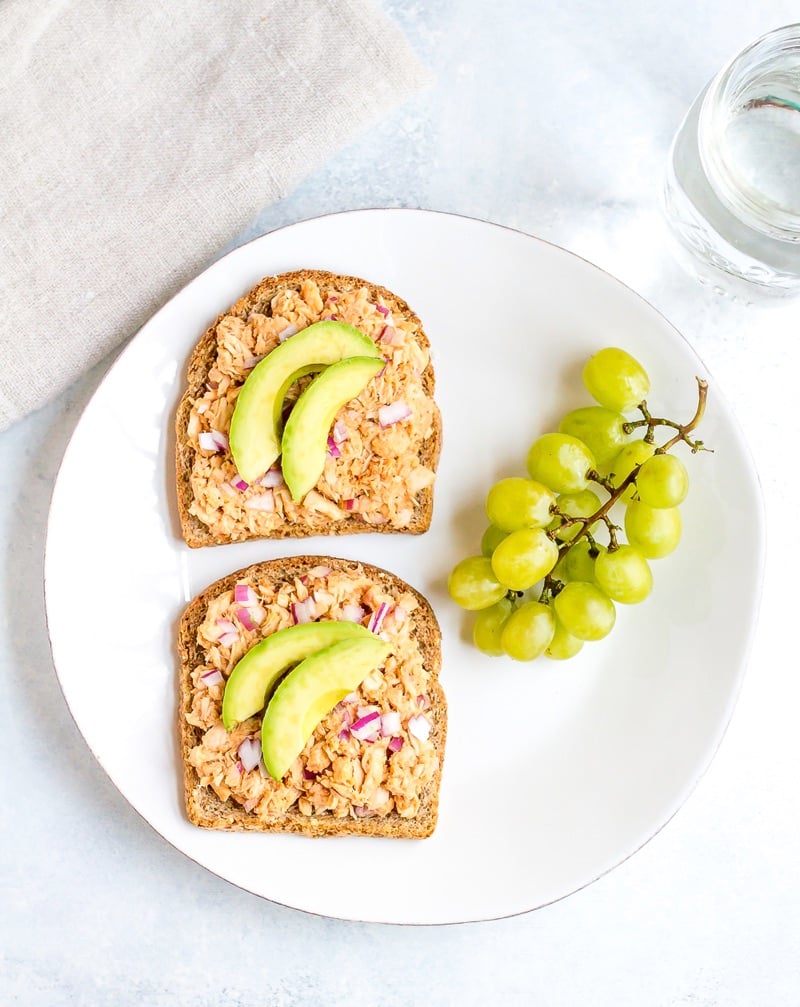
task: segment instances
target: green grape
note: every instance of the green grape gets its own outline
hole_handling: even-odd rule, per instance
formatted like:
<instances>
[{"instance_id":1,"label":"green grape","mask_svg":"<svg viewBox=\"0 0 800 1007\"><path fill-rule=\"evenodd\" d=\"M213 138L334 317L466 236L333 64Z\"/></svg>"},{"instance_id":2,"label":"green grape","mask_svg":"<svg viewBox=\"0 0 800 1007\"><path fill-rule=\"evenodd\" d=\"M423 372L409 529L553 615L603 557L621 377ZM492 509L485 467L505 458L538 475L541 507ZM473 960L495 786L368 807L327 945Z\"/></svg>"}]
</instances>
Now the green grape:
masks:
<instances>
[{"instance_id":1,"label":"green grape","mask_svg":"<svg viewBox=\"0 0 800 1007\"><path fill-rule=\"evenodd\" d=\"M615 347L607 347L594 354L587 362L583 371L584 384L593 398L602 405L617 412L625 412L637 406L646 398L650 388L649 377L640 363L626 351Z\"/></svg>"},{"instance_id":2,"label":"green grape","mask_svg":"<svg viewBox=\"0 0 800 1007\"><path fill-rule=\"evenodd\" d=\"M540 437L532 444L527 457L527 468L531 478L545 484L557 493L572 493L586 489L588 484L587 472L596 468L595 460L589 448L580 440L567 434L559 433L548 433Z\"/></svg>"},{"instance_id":3,"label":"green grape","mask_svg":"<svg viewBox=\"0 0 800 1007\"><path fill-rule=\"evenodd\" d=\"M626 604L635 604L644 600L651 592L653 579L652 573L645 557L640 550L628 544L598 556L595 566L595 581L604 593L614 601Z\"/></svg>"},{"instance_id":4,"label":"green grape","mask_svg":"<svg viewBox=\"0 0 800 1007\"><path fill-rule=\"evenodd\" d=\"M662 558L670 554L677 546L681 538L682 524L679 508L652 508L638 499L628 504L625 516L625 530L629 543L637 548L648 559Z\"/></svg>"},{"instance_id":5,"label":"green grape","mask_svg":"<svg viewBox=\"0 0 800 1007\"><path fill-rule=\"evenodd\" d=\"M491 656L499 656L505 653L501 640L503 628L514 609L512 602L508 598L504 598L493 605L478 612L476 616L473 628L473 640L476 647L482 652Z\"/></svg>"},{"instance_id":6,"label":"green grape","mask_svg":"<svg viewBox=\"0 0 800 1007\"><path fill-rule=\"evenodd\" d=\"M574 636L568 632L557 617L555 623L555 630L551 642L544 652L546 657L556 660L566 660L576 655L584 647L584 641Z\"/></svg>"},{"instance_id":7,"label":"green grape","mask_svg":"<svg viewBox=\"0 0 800 1007\"><path fill-rule=\"evenodd\" d=\"M643 440L635 440L624 446L609 467L611 472L611 481L614 487L618 487L636 467L653 457L656 446ZM631 484L623 492L620 499L626 502L634 498L636 491L636 486Z\"/></svg>"},{"instance_id":8,"label":"green grape","mask_svg":"<svg viewBox=\"0 0 800 1007\"><path fill-rule=\"evenodd\" d=\"M565 515L571 517L591 517L601 506L601 502L598 496L591 490L587 489L579 492L559 495L556 499L556 507ZM557 516L549 526L551 530L556 529L556 537L562 541L570 541L583 529L583 524L579 523L570 524L560 527L561 521Z\"/></svg>"},{"instance_id":9,"label":"green grape","mask_svg":"<svg viewBox=\"0 0 800 1007\"><path fill-rule=\"evenodd\" d=\"M491 523L501 530L509 532L528 527L542 527L547 525L551 519L550 509L555 502L555 494L541 483L526 478L512 477L498 481L489 491L486 502L486 513Z\"/></svg>"},{"instance_id":10,"label":"green grape","mask_svg":"<svg viewBox=\"0 0 800 1007\"><path fill-rule=\"evenodd\" d=\"M508 533L492 525L488 526L481 540L481 552L486 557L490 557L499 543L506 537Z\"/></svg>"},{"instance_id":11,"label":"green grape","mask_svg":"<svg viewBox=\"0 0 800 1007\"><path fill-rule=\"evenodd\" d=\"M462 607L469 610L480 610L493 605L506 595L507 590L497 579L493 572L490 558L481 556L467 557L458 563L451 572L448 581L448 590L454 601Z\"/></svg>"},{"instance_id":12,"label":"green grape","mask_svg":"<svg viewBox=\"0 0 800 1007\"><path fill-rule=\"evenodd\" d=\"M542 528L531 529L525 528L510 533L495 549L491 558L491 565L495 576L508 590L523 591L531 587L553 569L558 558L558 547Z\"/></svg>"},{"instance_id":13,"label":"green grape","mask_svg":"<svg viewBox=\"0 0 800 1007\"><path fill-rule=\"evenodd\" d=\"M594 572L597 556L601 553L606 551L606 547L598 542L593 546L587 539L583 538L570 547L569 551L560 559L554 571L554 576L561 581L579 581L594 582Z\"/></svg>"},{"instance_id":14,"label":"green grape","mask_svg":"<svg viewBox=\"0 0 800 1007\"><path fill-rule=\"evenodd\" d=\"M685 466L678 457L666 454L654 454L651 458L643 463L636 477L636 488L640 499L649 506L655 508L669 508L678 506L686 497L689 487L689 476Z\"/></svg>"},{"instance_id":15,"label":"green grape","mask_svg":"<svg viewBox=\"0 0 800 1007\"><path fill-rule=\"evenodd\" d=\"M626 421L625 417L620 413L602 406L590 406L573 410L563 417L559 425L559 431L577 438L585 443L591 452L598 466L603 467L612 460L630 439L630 435L623 428Z\"/></svg>"},{"instance_id":16,"label":"green grape","mask_svg":"<svg viewBox=\"0 0 800 1007\"><path fill-rule=\"evenodd\" d=\"M583 640L596 641L606 636L614 626L616 615L614 604L596 585L585 582L573 581L566 584L554 599L555 612L567 632Z\"/></svg>"},{"instance_id":17,"label":"green grape","mask_svg":"<svg viewBox=\"0 0 800 1007\"><path fill-rule=\"evenodd\" d=\"M530 661L540 656L551 643L555 628L555 617L551 607L536 601L531 601L523 604L509 617L503 628L501 638L503 648L506 654L513 659L521 661Z\"/></svg>"}]
</instances>

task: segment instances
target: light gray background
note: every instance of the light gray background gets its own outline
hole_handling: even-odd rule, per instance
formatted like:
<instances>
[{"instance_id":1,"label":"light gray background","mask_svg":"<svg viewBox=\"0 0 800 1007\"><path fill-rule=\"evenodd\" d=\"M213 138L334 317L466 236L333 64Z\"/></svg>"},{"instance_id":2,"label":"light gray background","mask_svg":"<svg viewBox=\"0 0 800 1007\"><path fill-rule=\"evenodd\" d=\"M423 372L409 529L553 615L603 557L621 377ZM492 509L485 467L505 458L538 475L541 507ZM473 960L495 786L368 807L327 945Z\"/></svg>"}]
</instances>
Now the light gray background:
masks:
<instances>
[{"instance_id":1,"label":"light gray background","mask_svg":"<svg viewBox=\"0 0 800 1007\"><path fill-rule=\"evenodd\" d=\"M166 844L131 809L96 764L69 717L50 660L42 602L42 561L49 496L64 447L84 405L108 368L104 363L55 403L0 435L0 531L5 553L0 599L4 629L0 646L4 725L0 735L2 817L0 942L3 1001L27 1005L208 1005L507 1004L744 1007L800 1004L799 734L796 725L800 699L796 637L798 453L797 385L800 302L746 305L702 286L673 261L658 212L658 188L671 135L699 89L722 61L752 37L797 18L797 5L784 0L761 6L739 0L676 0L668 6L626 0L494 1L383 2L438 78L436 86L343 152L278 205L267 210L233 243L300 219L358 206L419 206L470 215L523 229L586 256L628 283L664 313L695 346L735 410L757 462L767 506L769 553L760 625L736 713L717 757L693 796L670 824L632 859L590 887L542 911L491 923L415 929L334 922L272 905L212 877Z\"/></svg>"}]
</instances>

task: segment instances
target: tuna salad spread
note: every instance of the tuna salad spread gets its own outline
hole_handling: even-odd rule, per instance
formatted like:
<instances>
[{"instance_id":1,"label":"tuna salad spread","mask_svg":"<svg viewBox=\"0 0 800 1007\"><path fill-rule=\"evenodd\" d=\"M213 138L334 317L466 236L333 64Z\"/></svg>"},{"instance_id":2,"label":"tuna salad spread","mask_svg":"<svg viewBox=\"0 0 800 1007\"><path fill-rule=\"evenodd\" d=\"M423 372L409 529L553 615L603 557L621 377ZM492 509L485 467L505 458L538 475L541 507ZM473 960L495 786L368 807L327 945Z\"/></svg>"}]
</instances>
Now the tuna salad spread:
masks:
<instances>
[{"instance_id":1,"label":"tuna salad spread","mask_svg":"<svg viewBox=\"0 0 800 1007\"><path fill-rule=\"evenodd\" d=\"M301 576L280 580L252 577L211 599L197 631L198 653L204 660L191 670L191 703L184 713L187 723L198 729L198 741L186 754L203 788L210 788L222 800L234 800L247 812L267 822L293 808L304 816L327 814L337 818L397 815L410 820L418 813L423 789L438 775L441 754L433 743L429 691L433 680L416 637L421 632L419 600L412 592L375 583L357 564L343 571L317 565ZM347 696L321 721L284 778L278 782L267 774L260 753L261 715L248 719L228 733L221 720L222 698L226 680L239 659L262 638L298 622L344 620L361 623L387 641L392 649L383 666L369 673L357 691Z\"/></svg>"},{"instance_id":2,"label":"tuna salad spread","mask_svg":"<svg viewBox=\"0 0 800 1007\"><path fill-rule=\"evenodd\" d=\"M228 313L216 325L217 351L201 393L194 398L188 416L185 435L194 452L190 477L192 501L188 512L218 538L228 540L269 536L277 529L296 524L327 531L345 518L394 530L411 528L420 491L433 485L437 451L424 448L437 431L438 413L430 393L432 385L428 343L414 315L400 316L366 287L342 290L305 278L296 289L284 288L246 317ZM315 488L295 503L283 481L279 462L251 486L239 477L228 449L227 439L237 395L253 367L282 342L310 324L327 319L350 323L375 342L387 363L364 391L340 410L332 428L324 471ZM298 380L287 395L285 412L312 379L311 375Z\"/></svg>"}]
</instances>

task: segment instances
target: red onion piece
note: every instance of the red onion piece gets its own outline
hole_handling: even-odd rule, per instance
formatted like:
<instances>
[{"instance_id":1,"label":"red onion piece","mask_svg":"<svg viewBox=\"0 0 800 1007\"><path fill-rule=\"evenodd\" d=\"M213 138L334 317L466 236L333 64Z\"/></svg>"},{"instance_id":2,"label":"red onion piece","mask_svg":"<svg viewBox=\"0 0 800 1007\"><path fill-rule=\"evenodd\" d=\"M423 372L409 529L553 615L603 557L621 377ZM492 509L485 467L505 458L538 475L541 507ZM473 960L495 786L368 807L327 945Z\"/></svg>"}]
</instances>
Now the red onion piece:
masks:
<instances>
[{"instance_id":1,"label":"red onion piece","mask_svg":"<svg viewBox=\"0 0 800 1007\"><path fill-rule=\"evenodd\" d=\"M376 721L379 722L380 715L376 710L363 717L356 720L350 728L350 733L359 740L365 740L374 733L376 725Z\"/></svg>"},{"instance_id":2,"label":"red onion piece","mask_svg":"<svg viewBox=\"0 0 800 1007\"><path fill-rule=\"evenodd\" d=\"M372 632L377 634L379 632L384 619L390 608L389 604L384 602L380 604L379 608L371 615L367 628Z\"/></svg>"},{"instance_id":3,"label":"red onion piece","mask_svg":"<svg viewBox=\"0 0 800 1007\"><path fill-rule=\"evenodd\" d=\"M423 713L409 718L407 725L408 730L411 735L423 742L427 741L429 737L431 729L431 723Z\"/></svg>"},{"instance_id":4,"label":"red onion piece","mask_svg":"<svg viewBox=\"0 0 800 1007\"><path fill-rule=\"evenodd\" d=\"M281 469L278 467L274 467L270 469L258 480L259 484L265 487L272 488L282 485L284 481Z\"/></svg>"},{"instance_id":5,"label":"red onion piece","mask_svg":"<svg viewBox=\"0 0 800 1007\"><path fill-rule=\"evenodd\" d=\"M254 605L249 608L249 612L250 618L254 625L258 626L263 622L266 616L266 611L261 605Z\"/></svg>"},{"instance_id":6,"label":"red onion piece","mask_svg":"<svg viewBox=\"0 0 800 1007\"><path fill-rule=\"evenodd\" d=\"M220 636L217 642L221 645L229 648L238 642L239 638L238 632L227 632Z\"/></svg>"},{"instance_id":7,"label":"red onion piece","mask_svg":"<svg viewBox=\"0 0 800 1007\"><path fill-rule=\"evenodd\" d=\"M363 718L373 713L381 713L378 707L374 705L370 704L365 706L358 706L356 713L358 718Z\"/></svg>"},{"instance_id":8,"label":"red onion piece","mask_svg":"<svg viewBox=\"0 0 800 1007\"><path fill-rule=\"evenodd\" d=\"M347 740L350 736L350 731L348 727L343 727L340 731L338 736L340 740Z\"/></svg>"},{"instance_id":9,"label":"red onion piece","mask_svg":"<svg viewBox=\"0 0 800 1007\"><path fill-rule=\"evenodd\" d=\"M298 331L298 327L296 325L290 324L279 333L277 338L281 343L294 334Z\"/></svg>"},{"instance_id":10,"label":"red onion piece","mask_svg":"<svg viewBox=\"0 0 800 1007\"><path fill-rule=\"evenodd\" d=\"M425 710L429 708L430 702L427 696L423 694L417 696L417 703L421 710Z\"/></svg>"},{"instance_id":11,"label":"red onion piece","mask_svg":"<svg viewBox=\"0 0 800 1007\"><path fill-rule=\"evenodd\" d=\"M350 511L355 510L355 506L356 502L355 499L348 499L344 501L345 510Z\"/></svg>"},{"instance_id":12,"label":"red onion piece","mask_svg":"<svg viewBox=\"0 0 800 1007\"><path fill-rule=\"evenodd\" d=\"M386 318L390 313L390 309L384 305L375 303L376 310Z\"/></svg>"},{"instance_id":13,"label":"red onion piece","mask_svg":"<svg viewBox=\"0 0 800 1007\"><path fill-rule=\"evenodd\" d=\"M245 361L243 365L245 369L250 370L256 366L261 360L263 360L266 354L256 355L248 357Z\"/></svg>"},{"instance_id":14,"label":"red onion piece","mask_svg":"<svg viewBox=\"0 0 800 1007\"><path fill-rule=\"evenodd\" d=\"M237 628L231 620L225 619L217 619L216 624L222 633L237 633Z\"/></svg>"},{"instance_id":15,"label":"red onion piece","mask_svg":"<svg viewBox=\"0 0 800 1007\"><path fill-rule=\"evenodd\" d=\"M237 583L234 588L234 601L248 606L254 605L258 603L258 598L253 588L249 585L245 583Z\"/></svg>"},{"instance_id":16,"label":"red onion piece","mask_svg":"<svg viewBox=\"0 0 800 1007\"><path fill-rule=\"evenodd\" d=\"M224 683L224 678L221 672L216 668L201 675L201 680L209 687Z\"/></svg>"},{"instance_id":17,"label":"red onion piece","mask_svg":"<svg viewBox=\"0 0 800 1007\"><path fill-rule=\"evenodd\" d=\"M228 439L227 435L219 431L213 429L208 432L201 432L198 436L198 442L200 447L204 450L216 452L222 452L228 450Z\"/></svg>"},{"instance_id":18,"label":"red onion piece","mask_svg":"<svg viewBox=\"0 0 800 1007\"><path fill-rule=\"evenodd\" d=\"M404 739L401 737L392 737L387 746L388 751L396 752L400 751L404 743Z\"/></svg>"},{"instance_id":19,"label":"red onion piece","mask_svg":"<svg viewBox=\"0 0 800 1007\"><path fill-rule=\"evenodd\" d=\"M317 778L317 774L314 773L304 767L303 770L303 778L306 780L314 780Z\"/></svg>"},{"instance_id":20,"label":"red onion piece","mask_svg":"<svg viewBox=\"0 0 800 1007\"><path fill-rule=\"evenodd\" d=\"M307 597L306 601L293 603L292 608L292 613L295 624L301 624L313 622L315 612L313 599Z\"/></svg>"},{"instance_id":21,"label":"red onion piece","mask_svg":"<svg viewBox=\"0 0 800 1007\"><path fill-rule=\"evenodd\" d=\"M381 715L381 735L384 737L390 737L398 735L401 730L401 722L399 713L396 711L390 711Z\"/></svg>"},{"instance_id":22,"label":"red onion piece","mask_svg":"<svg viewBox=\"0 0 800 1007\"><path fill-rule=\"evenodd\" d=\"M349 604L342 607L342 621L348 621L356 623L361 623L365 614L365 610L359 605L353 604Z\"/></svg>"},{"instance_id":23,"label":"red onion piece","mask_svg":"<svg viewBox=\"0 0 800 1007\"><path fill-rule=\"evenodd\" d=\"M378 417L380 425L384 428L394 424L407 418L412 415L412 410L403 400L398 400L391 404L382 406L378 409Z\"/></svg>"},{"instance_id":24,"label":"red onion piece","mask_svg":"<svg viewBox=\"0 0 800 1007\"><path fill-rule=\"evenodd\" d=\"M380 342L390 345L394 343L397 335L396 329L391 325L386 324L378 338Z\"/></svg>"},{"instance_id":25,"label":"red onion piece","mask_svg":"<svg viewBox=\"0 0 800 1007\"><path fill-rule=\"evenodd\" d=\"M252 798L247 800L243 806L245 811L245 812L249 813L255 808L258 803L259 798Z\"/></svg>"},{"instance_id":26,"label":"red onion piece","mask_svg":"<svg viewBox=\"0 0 800 1007\"><path fill-rule=\"evenodd\" d=\"M250 614L247 608L242 607L238 608L236 613L238 618L245 630L249 631L253 631L255 627L251 619Z\"/></svg>"},{"instance_id":27,"label":"red onion piece","mask_svg":"<svg viewBox=\"0 0 800 1007\"><path fill-rule=\"evenodd\" d=\"M359 701L360 697L358 693L354 691L349 694L343 698L342 703L355 703Z\"/></svg>"},{"instance_id":28,"label":"red onion piece","mask_svg":"<svg viewBox=\"0 0 800 1007\"><path fill-rule=\"evenodd\" d=\"M374 816L376 812L364 806L354 806L353 811L356 817L362 818Z\"/></svg>"},{"instance_id":29,"label":"red onion piece","mask_svg":"<svg viewBox=\"0 0 800 1007\"><path fill-rule=\"evenodd\" d=\"M249 771L257 767L261 758L261 747L260 743L257 739L248 737L242 741L237 751L237 755L245 771Z\"/></svg>"},{"instance_id":30,"label":"red onion piece","mask_svg":"<svg viewBox=\"0 0 800 1007\"><path fill-rule=\"evenodd\" d=\"M249 484L240 477L237 473L231 481L232 485L237 489L243 492L249 488Z\"/></svg>"},{"instance_id":31,"label":"red onion piece","mask_svg":"<svg viewBox=\"0 0 800 1007\"><path fill-rule=\"evenodd\" d=\"M333 426L332 437L336 444L340 444L347 440L349 436L346 424L341 419L337 419Z\"/></svg>"},{"instance_id":32,"label":"red onion piece","mask_svg":"<svg viewBox=\"0 0 800 1007\"><path fill-rule=\"evenodd\" d=\"M326 578L332 571L329 566L319 565L308 570L307 575L308 578Z\"/></svg>"},{"instance_id":33,"label":"red onion piece","mask_svg":"<svg viewBox=\"0 0 800 1007\"><path fill-rule=\"evenodd\" d=\"M338 446L334 440L332 436L329 436L327 441L328 453L331 457L336 458L341 458L341 452Z\"/></svg>"}]
</instances>

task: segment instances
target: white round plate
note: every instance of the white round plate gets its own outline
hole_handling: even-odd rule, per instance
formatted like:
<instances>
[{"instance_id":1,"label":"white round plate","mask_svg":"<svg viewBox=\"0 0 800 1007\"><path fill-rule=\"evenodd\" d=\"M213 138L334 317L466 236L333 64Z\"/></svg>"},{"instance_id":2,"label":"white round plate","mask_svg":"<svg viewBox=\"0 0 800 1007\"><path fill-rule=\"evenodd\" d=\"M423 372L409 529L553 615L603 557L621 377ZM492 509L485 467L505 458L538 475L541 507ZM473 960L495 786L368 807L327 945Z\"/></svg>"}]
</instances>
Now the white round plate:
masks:
<instances>
[{"instance_id":1,"label":"white round plate","mask_svg":"<svg viewBox=\"0 0 800 1007\"><path fill-rule=\"evenodd\" d=\"M729 721L743 674L758 605L763 557L763 504L752 462L730 411L713 381L701 436L715 453L684 454L692 476L680 549L654 565L655 589L645 604L620 609L614 633L568 662L538 661L528 666L482 656L469 643L471 618L449 601L444 582L456 560L479 551L485 492L499 476L523 472L527 447L568 409L589 402L579 377L584 360L601 345L624 345L646 365L652 380L653 413L686 420L696 403L695 375L709 377L694 351L661 315L621 283L572 254L524 234L470 219L432 212L396 209L351 212L303 222L256 239L216 262L156 314L119 357L84 412L64 457L51 504L45 567L46 604L54 661L67 703L91 750L125 798L169 842L215 874L269 900L327 916L394 923L433 924L498 918L541 907L593 881L637 850L673 816L707 767ZM407 579L430 599L442 625L443 683L449 699L449 730L437 830L427 841L352 838L311 840L294 836L210 832L193 827L185 818L176 732L176 625L184 605L206 584L253 561L297 553L332 553L376 563ZM386 286L405 298L422 318L432 344L445 436L431 528L424 536L359 535L189 550L179 537L173 483L173 422L189 351L211 321L263 276L305 267L358 275Z\"/></svg>"}]
</instances>

